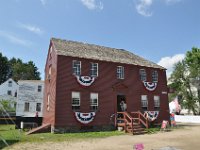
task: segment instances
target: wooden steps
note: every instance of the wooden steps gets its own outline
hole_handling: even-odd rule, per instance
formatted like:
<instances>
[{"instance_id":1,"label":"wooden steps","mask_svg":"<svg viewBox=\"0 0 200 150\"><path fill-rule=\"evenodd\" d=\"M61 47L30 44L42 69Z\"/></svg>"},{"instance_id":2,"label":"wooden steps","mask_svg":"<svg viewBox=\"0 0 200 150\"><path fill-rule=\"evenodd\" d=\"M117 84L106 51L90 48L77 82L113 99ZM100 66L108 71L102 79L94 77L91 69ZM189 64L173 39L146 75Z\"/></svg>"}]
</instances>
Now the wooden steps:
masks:
<instances>
[{"instance_id":1,"label":"wooden steps","mask_svg":"<svg viewBox=\"0 0 200 150\"><path fill-rule=\"evenodd\" d=\"M136 118L135 116L134 118L126 112L120 112L120 116L123 116L123 118L118 118L116 119L117 123L117 125L116 123L117 127L123 127L123 128L126 133L130 133L134 135L138 135L145 134L148 132L145 129L149 126L145 124L144 126L141 122L140 124L140 117Z\"/></svg>"}]
</instances>

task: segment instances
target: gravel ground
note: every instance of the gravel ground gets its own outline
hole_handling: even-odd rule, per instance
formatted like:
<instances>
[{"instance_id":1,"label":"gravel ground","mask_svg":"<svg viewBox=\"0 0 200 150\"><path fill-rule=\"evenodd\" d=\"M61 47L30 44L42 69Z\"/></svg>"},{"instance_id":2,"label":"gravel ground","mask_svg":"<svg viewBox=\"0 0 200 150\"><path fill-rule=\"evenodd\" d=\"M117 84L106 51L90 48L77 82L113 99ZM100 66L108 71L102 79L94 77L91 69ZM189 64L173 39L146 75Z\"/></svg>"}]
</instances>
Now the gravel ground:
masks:
<instances>
[{"instance_id":1,"label":"gravel ground","mask_svg":"<svg viewBox=\"0 0 200 150\"><path fill-rule=\"evenodd\" d=\"M137 135L132 135L126 134L128 135L114 136L105 138L93 139L80 140L72 142L61 142L53 143L55 142L37 143L17 143L6 149L19 150L134 150L134 145L140 143L144 144L144 149L147 150L199 150L200 148L200 125L190 124L183 124L179 126L185 126L168 132L159 132L155 134Z\"/></svg>"}]
</instances>

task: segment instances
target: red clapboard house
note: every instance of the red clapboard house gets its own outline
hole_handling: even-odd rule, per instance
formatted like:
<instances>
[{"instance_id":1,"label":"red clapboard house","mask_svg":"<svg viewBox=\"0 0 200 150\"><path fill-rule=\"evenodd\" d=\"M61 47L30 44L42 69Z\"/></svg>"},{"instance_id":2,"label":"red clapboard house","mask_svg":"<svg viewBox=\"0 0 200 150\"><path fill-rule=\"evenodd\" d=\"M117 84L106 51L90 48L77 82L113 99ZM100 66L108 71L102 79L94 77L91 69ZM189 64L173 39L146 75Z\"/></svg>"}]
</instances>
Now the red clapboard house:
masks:
<instances>
[{"instance_id":1,"label":"red clapboard house","mask_svg":"<svg viewBox=\"0 0 200 150\"><path fill-rule=\"evenodd\" d=\"M51 124L51 130L64 129L65 131L69 131L85 129L111 129L113 125L127 127L128 125L133 126L134 122L140 123L148 128L147 121L159 123L163 120L169 120L168 91L166 77L166 69L156 64L138 56L128 51L120 49L110 48L102 46L52 38L50 42L48 54L46 62L45 73L45 84L44 107L44 111L43 124Z\"/></svg>"}]
</instances>

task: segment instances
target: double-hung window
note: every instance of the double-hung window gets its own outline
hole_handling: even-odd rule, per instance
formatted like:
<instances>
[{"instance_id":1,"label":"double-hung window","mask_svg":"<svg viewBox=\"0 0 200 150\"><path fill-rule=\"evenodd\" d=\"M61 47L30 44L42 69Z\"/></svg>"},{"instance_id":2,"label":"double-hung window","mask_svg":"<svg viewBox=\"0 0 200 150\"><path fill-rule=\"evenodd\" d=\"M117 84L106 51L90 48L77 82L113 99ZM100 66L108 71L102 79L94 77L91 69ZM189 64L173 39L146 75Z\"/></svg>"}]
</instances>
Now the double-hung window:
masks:
<instances>
[{"instance_id":1,"label":"double-hung window","mask_svg":"<svg viewBox=\"0 0 200 150\"><path fill-rule=\"evenodd\" d=\"M25 112L29 112L29 105L31 105L27 102L25 102L24 109Z\"/></svg>"},{"instance_id":2,"label":"double-hung window","mask_svg":"<svg viewBox=\"0 0 200 150\"><path fill-rule=\"evenodd\" d=\"M147 95L141 95L141 105L144 110L147 110L148 106L148 102Z\"/></svg>"},{"instance_id":3,"label":"double-hung window","mask_svg":"<svg viewBox=\"0 0 200 150\"><path fill-rule=\"evenodd\" d=\"M41 111L41 103L36 103L36 111L39 112Z\"/></svg>"},{"instance_id":4,"label":"double-hung window","mask_svg":"<svg viewBox=\"0 0 200 150\"><path fill-rule=\"evenodd\" d=\"M80 110L80 92L72 92L72 109L75 110Z\"/></svg>"},{"instance_id":5,"label":"double-hung window","mask_svg":"<svg viewBox=\"0 0 200 150\"><path fill-rule=\"evenodd\" d=\"M142 81L146 81L147 76L146 73L145 69L140 69L140 73L139 71L140 75L140 80Z\"/></svg>"},{"instance_id":6,"label":"double-hung window","mask_svg":"<svg viewBox=\"0 0 200 150\"><path fill-rule=\"evenodd\" d=\"M98 93L90 93L90 110L92 111L96 111L98 108Z\"/></svg>"},{"instance_id":7,"label":"double-hung window","mask_svg":"<svg viewBox=\"0 0 200 150\"><path fill-rule=\"evenodd\" d=\"M98 75L98 63L91 63L91 67L90 72L91 77L97 77Z\"/></svg>"},{"instance_id":8,"label":"double-hung window","mask_svg":"<svg viewBox=\"0 0 200 150\"><path fill-rule=\"evenodd\" d=\"M38 87L38 92L41 92L42 90L42 86L40 84Z\"/></svg>"},{"instance_id":9,"label":"double-hung window","mask_svg":"<svg viewBox=\"0 0 200 150\"><path fill-rule=\"evenodd\" d=\"M124 79L124 67L122 66L117 66L117 79Z\"/></svg>"},{"instance_id":10,"label":"double-hung window","mask_svg":"<svg viewBox=\"0 0 200 150\"><path fill-rule=\"evenodd\" d=\"M79 76L81 75L81 61L73 60L73 67L72 65L73 69L73 74Z\"/></svg>"},{"instance_id":11,"label":"double-hung window","mask_svg":"<svg viewBox=\"0 0 200 150\"><path fill-rule=\"evenodd\" d=\"M158 73L155 69L152 73L152 82L158 82Z\"/></svg>"},{"instance_id":12,"label":"double-hung window","mask_svg":"<svg viewBox=\"0 0 200 150\"><path fill-rule=\"evenodd\" d=\"M155 109L160 108L160 97L158 96L154 96L154 105Z\"/></svg>"}]
</instances>

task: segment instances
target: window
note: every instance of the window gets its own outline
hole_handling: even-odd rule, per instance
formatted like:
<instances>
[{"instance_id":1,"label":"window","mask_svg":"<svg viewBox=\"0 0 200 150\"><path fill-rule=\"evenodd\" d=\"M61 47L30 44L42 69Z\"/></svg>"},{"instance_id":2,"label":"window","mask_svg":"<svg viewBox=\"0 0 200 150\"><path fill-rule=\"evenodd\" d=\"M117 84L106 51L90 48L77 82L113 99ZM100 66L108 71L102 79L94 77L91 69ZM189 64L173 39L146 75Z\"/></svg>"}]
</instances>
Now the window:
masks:
<instances>
[{"instance_id":1,"label":"window","mask_svg":"<svg viewBox=\"0 0 200 150\"><path fill-rule=\"evenodd\" d=\"M98 93L91 93L90 96L90 110L95 111L98 109Z\"/></svg>"},{"instance_id":2,"label":"window","mask_svg":"<svg viewBox=\"0 0 200 150\"><path fill-rule=\"evenodd\" d=\"M98 63L91 63L91 67L90 72L91 77L97 77L98 75Z\"/></svg>"},{"instance_id":3,"label":"window","mask_svg":"<svg viewBox=\"0 0 200 150\"><path fill-rule=\"evenodd\" d=\"M154 106L155 108L159 108L160 106L160 97L158 96L154 96Z\"/></svg>"},{"instance_id":4,"label":"window","mask_svg":"<svg viewBox=\"0 0 200 150\"><path fill-rule=\"evenodd\" d=\"M41 92L42 90L42 86L40 84L38 87L38 92Z\"/></svg>"},{"instance_id":5,"label":"window","mask_svg":"<svg viewBox=\"0 0 200 150\"><path fill-rule=\"evenodd\" d=\"M12 91L8 90L7 93L7 95L12 95Z\"/></svg>"},{"instance_id":6,"label":"window","mask_svg":"<svg viewBox=\"0 0 200 150\"><path fill-rule=\"evenodd\" d=\"M148 102L147 95L141 95L141 105L144 110L147 110L148 106Z\"/></svg>"},{"instance_id":7,"label":"window","mask_svg":"<svg viewBox=\"0 0 200 150\"><path fill-rule=\"evenodd\" d=\"M41 111L41 103L36 103L36 111L39 112Z\"/></svg>"},{"instance_id":8,"label":"window","mask_svg":"<svg viewBox=\"0 0 200 150\"><path fill-rule=\"evenodd\" d=\"M122 66L117 66L117 79L124 79L124 67Z\"/></svg>"},{"instance_id":9,"label":"window","mask_svg":"<svg viewBox=\"0 0 200 150\"><path fill-rule=\"evenodd\" d=\"M72 109L75 110L80 110L80 92L72 92Z\"/></svg>"},{"instance_id":10,"label":"window","mask_svg":"<svg viewBox=\"0 0 200 150\"><path fill-rule=\"evenodd\" d=\"M51 110L50 109L50 95L48 93L47 100L47 111Z\"/></svg>"},{"instance_id":11,"label":"window","mask_svg":"<svg viewBox=\"0 0 200 150\"><path fill-rule=\"evenodd\" d=\"M17 97L17 92L15 92L15 96L13 97Z\"/></svg>"},{"instance_id":12,"label":"window","mask_svg":"<svg viewBox=\"0 0 200 150\"><path fill-rule=\"evenodd\" d=\"M51 45L49 53L50 57L49 57L51 60L52 56L52 47Z\"/></svg>"},{"instance_id":13,"label":"window","mask_svg":"<svg viewBox=\"0 0 200 150\"><path fill-rule=\"evenodd\" d=\"M140 80L142 81L146 81L146 73L145 69L140 69Z\"/></svg>"},{"instance_id":14,"label":"window","mask_svg":"<svg viewBox=\"0 0 200 150\"><path fill-rule=\"evenodd\" d=\"M12 87L12 81L9 81L8 83L8 87Z\"/></svg>"},{"instance_id":15,"label":"window","mask_svg":"<svg viewBox=\"0 0 200 150\"><path fill-rule=\"evenodd\" d=\"M29 112L29 103L27 102L25 102L24 109L24 111Z\"/></svg>"},{"instance_id":16,"label":"window","mask_svg":"<svg viewBox=\"0 0 200 150\"><path fill-rule=\"evenodd\" d=\"M73 74L79 76L81 75L81 62L76 60L73 60Z\"/></svg>"},{"instance_id":17,"label":"window","mask_svg":"<svg viewBox=\"0 0 200 150\"><path fill-rule=\"evenodd\" d=\"M51 75L52 69L51 64L49 67L49 75Z\"/></svg>"},{"instance_id":18,"label":"window","mask_svg":"<svg viewBox=\"0 0 200 150\"><path fill-rule=\"evenodd\" d=\"M154 70L152 73L152 82L158 82L158 72Z\"/></svg>"}]
</instances>

